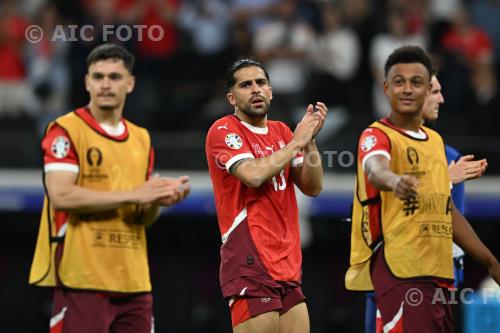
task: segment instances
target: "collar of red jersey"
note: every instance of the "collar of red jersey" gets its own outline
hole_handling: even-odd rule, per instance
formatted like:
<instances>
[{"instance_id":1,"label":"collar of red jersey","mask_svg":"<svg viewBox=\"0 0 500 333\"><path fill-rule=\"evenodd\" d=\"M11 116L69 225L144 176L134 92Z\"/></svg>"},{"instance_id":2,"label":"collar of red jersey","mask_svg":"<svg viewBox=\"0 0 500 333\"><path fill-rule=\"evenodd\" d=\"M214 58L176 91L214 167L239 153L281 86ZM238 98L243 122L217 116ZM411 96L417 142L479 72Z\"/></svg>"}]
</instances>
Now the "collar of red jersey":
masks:
<instances>
[{"instance_id":1,"label":"collar of red jersey","mask_svg":"<svg viewBox=\"0 0 500 333\"><path fill-rule=\"evenodd\" d=\"M257 127L247 123L241 120L240 121L241 123L252 132L258 134L268 134L268 127Z\"/></svg>"}]
</instances>

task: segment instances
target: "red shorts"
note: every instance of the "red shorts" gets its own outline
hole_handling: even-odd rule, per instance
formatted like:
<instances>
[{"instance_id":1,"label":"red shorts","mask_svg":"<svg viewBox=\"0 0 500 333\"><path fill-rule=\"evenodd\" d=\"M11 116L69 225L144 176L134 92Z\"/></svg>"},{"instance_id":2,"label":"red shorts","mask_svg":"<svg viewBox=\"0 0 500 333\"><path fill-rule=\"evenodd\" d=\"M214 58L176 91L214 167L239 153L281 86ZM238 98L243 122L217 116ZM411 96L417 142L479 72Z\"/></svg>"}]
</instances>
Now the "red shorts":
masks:
<instances>
[{"instance_id":1,"label":"red shorts","mask_svg":"<svg viewBox=\"0 0 500 333\"><path fill-rule=\"evenodd\" d=\"M441 302L432 303L436 293L437 286L433 284L421 284L409 283L399 285L381 297L376 299L378 309L380 313L382 321L382 331L392 333L453 333L452 311L450 303L450 299L446 292L439 294L440 300L446 298L445 305ZM422 303L417 305L412 303L412 300ZM400 301L407 298L410 302L404 301Z\"/></svg>"},{"instance_id":2,"label":"red shorts","mask_svg":"<svg viewBox=\"0 0 500 333\"><path fill-rule=\"evenodd\" d=\"M296 283L276 282L282 286L278 288L263 288L263 292L268 295L256 297L246 296L233 297L229 302L233 328L247 320L260 314L272 311L278 311L281 315L285 313L293 307L301 302L305 301L305 297L300 286Z\"/></svg>"},{"instance_id":3,"label":"red shorts","mask_svg":"<svg viewBox=\"0 0 500 333\"><path fill-rule=\"evenodd\" d=\"M432 279L412 280L405 280L399 279L393 275L385 260L383 248L380 248L374 255L372 262L372 279L375 289L376 302L382 322L377 332L382 331L392 333L453 333L452 308L448 288L440 287Z\"/></svg>"},{"instance_id":4,"label":"red shorts","mask_svg":"<svg viewBox=\"0 0 500 333\"><path fill-rule=\"evenodd\" d=\"M152 294L146 293L114 296L107 294L95 292L77 291L60 288L56 288L54 295L54 302L50 324L50 333L149 333L154 332L152 310L153 301Z\"/></svg>"}]
</instances>

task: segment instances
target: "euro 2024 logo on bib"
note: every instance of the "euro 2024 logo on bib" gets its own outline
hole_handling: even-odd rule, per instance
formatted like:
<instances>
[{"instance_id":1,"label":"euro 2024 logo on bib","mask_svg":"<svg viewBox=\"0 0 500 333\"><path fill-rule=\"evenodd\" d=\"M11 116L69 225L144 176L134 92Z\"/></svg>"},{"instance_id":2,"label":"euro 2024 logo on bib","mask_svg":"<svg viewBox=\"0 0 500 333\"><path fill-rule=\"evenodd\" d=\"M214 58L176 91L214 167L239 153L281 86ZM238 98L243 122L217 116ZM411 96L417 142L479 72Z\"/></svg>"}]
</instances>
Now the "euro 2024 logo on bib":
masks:
<instances>
[{"instance_id":1,"label":"euro 2024 logo on bib","mask_svg":"<svg viewBox=\"0 0 500 333\"><path fill-rule=\"evenodd\" d=\"M229 147L236 150L241 148L243 145L243 143L239 135L234 133L228 133L225 138L225 142L227 145Z\"/></svg>"}]
</instances>

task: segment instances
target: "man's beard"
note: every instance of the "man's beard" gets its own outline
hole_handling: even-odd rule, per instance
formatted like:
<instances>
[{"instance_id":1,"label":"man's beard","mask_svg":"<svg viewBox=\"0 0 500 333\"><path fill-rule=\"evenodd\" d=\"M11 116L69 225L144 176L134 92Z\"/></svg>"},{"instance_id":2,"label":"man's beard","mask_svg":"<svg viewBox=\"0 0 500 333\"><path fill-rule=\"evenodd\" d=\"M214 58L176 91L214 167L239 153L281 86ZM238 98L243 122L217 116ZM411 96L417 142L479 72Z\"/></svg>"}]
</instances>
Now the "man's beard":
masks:
<instances>
[{"instance_id":1,"label":"man's beard","mask_svg":"<svg viewBox=\"0 0 500 333\"><path fill-rule=\"evenodd\" d=\"M115 107L117 106L112 105L102 105L98 107L103 111L112 111L117 108Z\"/></svg>"},{"instance_id":2,"label":"man's beard","mask_svg":"<svg viewBox=\"0 0 500 333\"><path fill-rule=\"evenodd\" d=\"M99 93L97 96L96 103L99 108L103 111L112 111L118 108L119 104L118 100L115 94L113 93ZM99 97L103 97L101 96L105 96L113 98L115 100L108 100L108 103L104 102L105 103L99 103Z\"/></svg>"},{"instance_id":3,"label":"man's beard","mask_svg":"<svg viewBox=\"0 0 500 333\"><path fill-rule=\"evenodd\" d=\"M117 105L103 104L105 105L98 105L99 109L101 109L103 111L112 111L116 109L117 107Z\"/></svg>"},{"instance_id":4,"label":"man's beard","mask_svg":"<svg viewBox=\"0 0 500 333\"><path fill-rule=\"evenodd\" d=\"M242 113L251 118L258 118L267 115L269 108L269 104L268 106L267 102L264 102L265 106L264 107L259 109L259 111L256 111L252 109L252 105L250 104L241 109Z\"/></svg>"}]
</instances>

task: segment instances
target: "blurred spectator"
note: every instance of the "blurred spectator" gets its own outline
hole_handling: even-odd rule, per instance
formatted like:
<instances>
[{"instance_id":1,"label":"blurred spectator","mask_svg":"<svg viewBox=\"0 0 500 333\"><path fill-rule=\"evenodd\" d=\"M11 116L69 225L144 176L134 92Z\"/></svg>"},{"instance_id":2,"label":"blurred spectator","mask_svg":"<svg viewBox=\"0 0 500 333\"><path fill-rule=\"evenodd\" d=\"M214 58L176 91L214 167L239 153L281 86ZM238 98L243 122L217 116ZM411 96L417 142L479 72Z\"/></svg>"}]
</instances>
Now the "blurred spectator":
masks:
<instances>
[{"instance_id":1,"label":"blurred spectator","mask_svg":"<svg viewBox=\"0 0 500 333\"><path fill-rule=\"evenodd\" d=\"M231 62L242 57L253 57L252 50L252 35L249 27L244 19L240 17L234 17L229 30L229 44L222 57L224 68L223 70L219 70L218 74L215 78L215 83L211 90L211 94L208 101L201 108L201 118L203 123L200 127L207 130L214 121L224 115L232 112L231 106L227 103L226 92L226 87L223 80L220 76L220 73L224 73Z\"/></svg>"},{"instance_id":2,"label":"blurred spectator","mask_svg":"<svg viewBox=\"0 0 500 333\"><path fill-rule=\"evenodd\" d=\"M488 36L483 30L472 24L468 13L465 7L460 7L453 15L450 27L442 36L436 63L440 65L442 84L446 88L447 102L443 107L443 124L448 124L442 127L445 133L459 134L470 130L466 119L471 114L469 110L485 105L485 101L490 100L495 89L492 81L489 77L493 59L493 50L491 42ZM447 125L453 120L457 120L453 126Z\"/></svg>"},{"instance_id":3,"label":"blurred spectator","mask_svg":"<svg viewBox=\"0 0 500 333\"><path fill-rule=\"evenodd\" d=\"M21 0L17 2L21 3L20 4L22 13L28 17L32 18L36 16L47 2L47 0Z\"/></svg>"},{"instance_id":4,"label":"blurred spectator","mask_svg":"<svg viewBox=\"0 0 500 333\"><path fill-rule=\"evenodd\" d=\"M405 12L405 16L407 21L408 31L411 35L418 34L425 34L427 29L428 11L429 13L428 0L406 0L401 2L404 4Z\"/></svg>"},{"instance_id":5,"label":"blurred spectator","mask_svg":"<svg viewBox=\"0 0 500 333\"><path fill-rule=\"evenodd\" d=\"M26 71L22 56L22 52L25 41L25 32L29 24L28 20L20 14L16 6L17 2L13 0L4 0L0 5L0 115L8 114L13 115L19 115L22 111L26 109L25 98L29 93L29 89L25 81Z\"/></svg>"},{"instance_id":6,"label":"blurred spectator","mask_svg":"<svg viewBox=\"0 0 500 333\"><path fill-rule=\"evenodd\" d=\"M457 10L462 6L462 0L429 0L429 8L432 21L451 21L452 17Z\"/></svg>"},{"instance_id":7,"label":"blurred spectator","mask_svg":"<svg viewBox=\"0 0 500 333\"><path fill-rule=\"evenodd\" d=\"M184 55L185 61L192 64L185 70L190 79L199 84L204 85L198 90L204 99L208 95L213 95L213 88L219 75L225 70L226 53L228 48L230 20L226 4L220 0L203 0L197 1L184 2L179 14L179 22L181 27L188 32L193 47L193 51L186 55Z\"/></svg>"},{"instance_id":8,"label":"blurred spectator","mask_svg":"<svg viewBox=\"0 0 500 333\"><path fill-rule=\"evenodd\" d=\"M261 60L268 71L275 98L270 114L270 119L282 119L289 125L299 121L305 105L304 93L308 80L308 70L305 61L308 50L312 47L314 39L313 31L309 24L301 19L297 7L297 0L283 0L277 8L276 16L267 23L257 28L253 44L256 55Z\"/></svg>"},{"instance_id":9,"label":"blurred spectator","mask_svg":"<svg viewBox=\"0 0 500 333\"><path fill-rule=\"evenodd\" d=\"M39 133L42 134L47 123L67 110L67 95L68 91L69 75L66 61L68 48L68 42L60 39L51 40L51 36L55 30L57 24L61 23L57 9L54 5L49 4L42 8L35 23L42 28L43 33L43 37L39 43L33 43L28 45L26 49L26 57L28 81L33 91L33 98L30 104L30 113L35 117Z\"/></svg>"},{"instance_id":10,"label":"blurred spectator","mask_svg":"<svg viewBox=\"0 0 500 333\"><path fill-rule=\"evenodd\" d=\"M118 15L121 23L132 25L136 24L146 26L142 40L134 37L133 44L137 58L136 75L148 78L137 85L134 93L129 100L129 118L140 124L154 129L165 128L174 123L179 116L185 117L185 110L181 108L185 103L177 103L174 99L176 95L176 88L180 86L183 80L183 75L181 71L183 63L179 55L181 43L181 34L178 28L178 14L183 0L115 0L117 4ZM157 40L157 29L153 26L159 26L163 32L161 40ZM147 29L153 32L153 38L148 38Z\"/></svg>"},{"instance_id":11,"label":"blurred spectator","mask_svg":"<svg viewBox=\"0 0 500 333\"><path fill-rule=\"evenodd\" d=\"M392 51L400 46L409 45L416 45L425 48L424 36L418 34L410 35L404 13L400 8L390 8L387 20L387 32L375 36L371 45L370 56L372 71L374 78L373 95L372 95L374 106L374 116L377 118L386 117L390 109L387 99L383 92L384 72L384 65L387 58Z\"/></svg>"},{"instance_id":12,"label":"blurred spectator","mask_svg":"<svg viewBox=\"0 0 500 333\"><path fill-rule=\"evenodd\" d=\"M201 0L199 1L186 1L180 11L179 18L181 27L190 33L193 43L198 55L203 56L207 56L217 54L223 51L227 44L228 40L228 29L230 21L228 9L224 1L218 0Z\"/></svg>"},{"instance_id":13,"label":"blurred spectator","mask_svg":"<svg viewBox=\"0 0 500 333\"><path fill-rule=\"evenodd\" d=\"M325 123L325 129L317 139L321 140L327 136L331 137L347 120L353 108L352 93L354 87L352 81L358 67L361 53L359 40L354 32L343 24L343 14L342 9L339 5L325 2L320 6L322 30L317 36L314 45L309 49L312 70L309 88L311 90L309 100L312 101L316 99L323 101L327 104L332 114Z\"/></svg>"},{"instance_id":14,"label":"blurred spectator","mask_svg":"<svg viewBox=\"0 0 500 333\"><path fill-rule=\"evenodd\" d=\"M230 40L228 54L228 58L232 61L240 57L245 56L249 56L253 54L253 35L250 29L244 20L240 19L234 18L230 30ZM225 65L229 66L230 62Z\"/></svg>"},{"instance_id":15,"label":"blurred spectator","mask_svg":"<svg viewBox=\"0 0 500 333\"><path fill-rule=\"evenodd\" d=\"M472 68L477 65L481 64L492 63L493 55L492 43L488 35L480 28L472 24L468 13L465 8L459 8L453 16L451 28L443 35L442 42L442 48L444 51L453 53L457 56L462 58L465 63Z\"/></svg>"},{"instance_id":16,"label":"blurred spectator","mask_svg":"<svg viewBox=\"0 0 500 333\"><path fill-rule=\"evenodd\" d=\"M343 24L342 9L337 5L330 3L324 3L321 7L321 16L323 29L317 36L310 50L310 59L315 72L317 72L328 75L328 79L332 79L336 81L346 81L351 79L359 64L360 48L359 42L354 32ZM320 94L319 98L329 104L338 102L338 98L336 99L330 96ZM334 87L338 86L339 82L332 82ZM323 84L318 84L318 89Z\"/></svg>"},{"instance_id":17,"label":"blurred spectator","mask_svg":"<svg viewBox=\"0 0 500 333\"><path fill-rule=\"evenodd\" d=\"M351 0L343 2L345 21L347 25L356 30L355 27L365 26L368 21L369 23L370 29L374 29L375 23L369 21L372 16L372 9L371 2L367 0ZM362 30L368 30L367 28Z\"/></svg>"},{"instance_id":18,"label":"blurred spectator","mask_svg":"<svg viewBox=\"0 0 500 333\"><path fill-rule=\"evenodd\" d=\"M368 0L352 0L344 2L344 23L355 32L360 43L360 62L355 74L354 81L356 87L355 96L371 96L373 81L371 73L371 65L369 56L372 40L377 31L377 26L376 21L381 16L378 12L374 15L375 2ZM353 121L349 127L354 134L357 130L355 125L359 125L358 132L361 132L366 124L372 122L372 102L370 98L357 98L353 101L355 104L353 111L357 114L350 119Z\"/></svg>"},{"instance_id":19,"label":"blurred spectator","mask_svg":"<svg viewBox=\"0 0 500 333\"><path fill-rule=\"evenodd\" d=\"M494 61L497 68L497 75L500 74L500 6L500 0L483 0L479 1L477 0L472 2L470 9L471 16L474 24L485 31L492 41L494 49Z\"/></svg>"},{"instance_id":20,"label":"blurred spectator","mask_svg":"<svg viewBox=\"0 0 500 333\"><path fill-rule=\"evenodd\" d=\"M104 41L117 43L124 42L132 42L136 48L139 55L149 58L166 58L171 56L177 51L179 42L179 35L176 24L176 16L182 0L80 0L90 24L94 25L96 32L102 32L101 25L114 25L125 24L130 26L139 25L145 26L140 36L136 28L132 31L136 33L130 41L116 39L115 34L110 34L107 40L98 39L99 43ZM156 40L160 35L157 28L152 30L153 38L148 38L148 29L154 26L159 26L163 32L163 38Z\"/></svg>"},{"instance_id":21,"label":"blurred spectator","mask_svg":"<svg viewBox=\"0 0 500 333\"><path fill-rule=\"evenodd\" d=\"M101 26L108 24L116 24L118 21L117 15L118 13L117 0L102 0L98 1L94 0L81 0L81 4L83 9L84 9L86 18L85 18L83 23L88 24L92 24L94 28L94 32L102 32ZM103 40L100 37L99 40Z\"/></svg>"},{"instance_id":22,"label":"blurred spectator","mask_svg":"<svg viewBox=\"0 0 500 333\"><path fill-rule=\"evenodd\" d=\"M231 7L232 15L235 21L241 22L245 22L248 26L251 32L254 33L257 28L261 25L268 22L270 16L272 16L276 10L276 6L280 3L281 0L229 0Z\"/></svg>"},{"instance_id":23,"label":"blurred spectator","mask_svg":"<svg viewBox=\"0 0 500 333\"><path fill-rule=\"evenodd\" d=\"M468 120L469 125L473 120L476 125L468 127L470 133L476 135L495 137L498 137L498 124L500 124L500 92L498 88L498 80L491 66L485 66L480 67L476 70L476 74L473 79L476 90L476 99L477 103L476 112L467 112ZM477 123L477 119L481 119L481 122Z\"/></svg>"},{"instance_id":24,"label":"blurred spectator","mask_svg":"<svg viewBox=\"0 0 500 333\"><path fill-rule=\"evenodd\" d=\"M429 3L429 39L428 43L429 47L429 52L433 55L439 52L439 47L443 34L448 30L454 14L462 5L462 0L431 0ZM438 58L433 59L435 67L441 67L439 63L435 62L441 60Z\"/></svg>"},{"instance_id":25,"label":"blurred spectator","mask_svg":"<svg viewBox=\"0 0 500 333\"><path fill-rule=\"evenodd\" d=\"M154 26L159 26L163 31L163 37L159 41L155 40L159 35L154 34L153 38L148 38L144 35L141 41L137 39L136 47L139 55L148 58L161 58L165 59L174 55L179 46L179 41L180 37L176 22L178 11L181 5L182 0L115 0L117 7L119 17L121 22L132 25L134 24L145 25L147 29Z\"/></svg>"}]
</instances>

